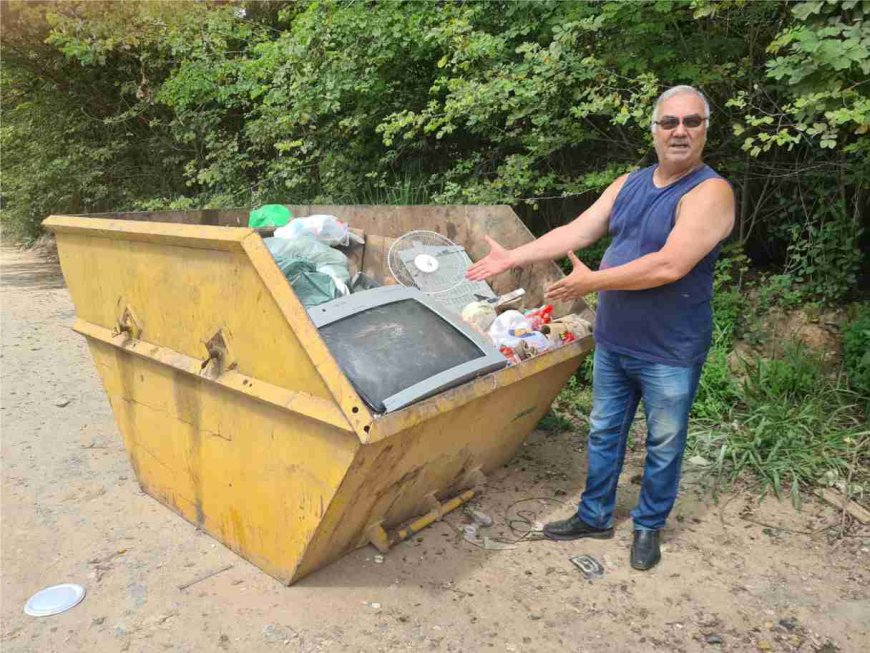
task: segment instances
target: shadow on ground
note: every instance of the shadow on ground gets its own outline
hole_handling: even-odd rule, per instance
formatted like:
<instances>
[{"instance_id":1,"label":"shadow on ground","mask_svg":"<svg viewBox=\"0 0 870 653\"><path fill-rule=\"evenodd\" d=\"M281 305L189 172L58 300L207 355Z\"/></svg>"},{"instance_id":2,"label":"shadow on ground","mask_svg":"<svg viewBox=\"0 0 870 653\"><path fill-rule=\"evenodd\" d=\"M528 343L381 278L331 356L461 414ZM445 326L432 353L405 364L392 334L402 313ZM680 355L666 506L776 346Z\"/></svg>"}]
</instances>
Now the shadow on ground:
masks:
<instances>
[{"instance_id":1,"label":"shadow on ground","mask_svg":"<svg viewBox=\"0 0 870 653\"><path fill-rule=\"evenodd\" d=\"M64 280L57 262L46 257L34 262L31 257L25 260L5 262L0 275L0 286L23 289L44 290L60 289L64 287Z\"/></svg>"}]
</instances>

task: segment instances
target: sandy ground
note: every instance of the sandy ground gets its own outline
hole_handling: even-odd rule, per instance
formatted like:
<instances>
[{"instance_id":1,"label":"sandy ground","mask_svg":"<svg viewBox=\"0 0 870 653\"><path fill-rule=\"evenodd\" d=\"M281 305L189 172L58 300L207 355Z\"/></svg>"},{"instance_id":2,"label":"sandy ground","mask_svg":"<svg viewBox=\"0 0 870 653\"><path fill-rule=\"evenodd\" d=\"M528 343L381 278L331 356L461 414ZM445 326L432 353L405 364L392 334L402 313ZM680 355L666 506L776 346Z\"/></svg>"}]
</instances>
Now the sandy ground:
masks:
<instances>
[{"instance_id":1,"label":"sandy ground","mask_svg":"<svg viewBox=\"0 0 870 653\"><path fill-rule=\"evenodd\" d=\"M288 589L139 491L83 339L70 330L75 314L57 267L30 252L2 249L2 651L32 651L688 651L870 651L870 538L853 537L832 542L824 533L808 536L792 531L814 531L839 519L834 510L809 500L801 513L771 499L759 505L750 495L730 495L715 503L704 489L704 470L689 470L677 508L664 535L664 562L651 572L636 572L627 565L632 525L626 516L636 496L641 451L632 451L621 483L618 532L614 540L558 543L526 541L504 552L476 548L456 534L469 517L455 512L376 562L374 549L362 548ZM476 506L497 520L489 535L513 538L505 519L549 520L569 514L583 481L583 433L535 434L512 464L496 473ZM42 587L62 582L78 582L87 588L86 600L65 614L32 619L21 612L27 597ZM568 559L585 552L607 568L603 578L587 581ZM183 585L231 565L228 569L181 590Z\"/></svg>"}]
</instances>

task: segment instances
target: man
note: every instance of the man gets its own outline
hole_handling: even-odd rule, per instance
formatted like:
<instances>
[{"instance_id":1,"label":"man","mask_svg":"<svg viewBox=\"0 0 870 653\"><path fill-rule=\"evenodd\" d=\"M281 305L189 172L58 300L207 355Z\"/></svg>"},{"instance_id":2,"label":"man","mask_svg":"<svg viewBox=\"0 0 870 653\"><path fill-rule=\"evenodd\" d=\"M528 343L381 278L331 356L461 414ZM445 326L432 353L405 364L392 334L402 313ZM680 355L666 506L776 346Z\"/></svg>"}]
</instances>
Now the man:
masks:
<instances>
[{"instance_id":1,"label":"man","mask_svg":"<svg viewBox=\"0 0 870 653\"><path fill-rule=\"evenodd\" d=\"M646 459L638 504L632 511L634 534L630 560L633 568L647 571L660 561L659 534L676 499L690 411L712 335L711 299L714 265L722 242L732 230L735 208L731 186L701 160L711 113L702 92L688 86L676 86L664 92L656 102L651 126L658 164L620 177L607 188L598 200L574 221L514 250L507 250L487 237L492 251L467 271L468 279L481 280L518 266L568 255L574 270L547 290L548 301L568 301L598 290L593 381L593 405L590 421L587 482L575 515L546 525L543 531L549 539L612 538L617 485L623 462L628 432L639 403L642 399L647 420ZM614 237L597 272L589 269L572 252L589 246L609 232Z\"/></svg>"}]
</instances>

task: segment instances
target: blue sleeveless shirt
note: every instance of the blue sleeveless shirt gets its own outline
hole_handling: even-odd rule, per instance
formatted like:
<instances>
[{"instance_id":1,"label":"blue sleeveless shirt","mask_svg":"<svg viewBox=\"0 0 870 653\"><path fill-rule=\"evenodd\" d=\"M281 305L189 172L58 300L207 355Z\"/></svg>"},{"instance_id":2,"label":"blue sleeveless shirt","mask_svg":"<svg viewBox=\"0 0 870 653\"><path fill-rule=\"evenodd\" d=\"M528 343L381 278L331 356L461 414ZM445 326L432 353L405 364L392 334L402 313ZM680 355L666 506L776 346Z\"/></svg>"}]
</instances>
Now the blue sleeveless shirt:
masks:
<instances>
[{"instance_id":1,"label":"blue sleeveless shirt","mask_svg":"<svg viewBox=\"0 0 870 653\"><path fill-rule=\"evenodd\" d=\"M711 305L714 265L722 246L718 245L683 278L659 287L642 290L620 290L600 291L598 300L595 331L595 342L607 349L644 360L675 366L690 367L703 363L712 339L712 309ZM631 173L616 198L609 223L609 231L613 239L602 260L600 269L623 265L643 256L661 250L674 226L677 206L683 196L703 181L720 177L710 166L704 165L662 189L653 184L654 165Z\"/></svg>"}]
</instances>

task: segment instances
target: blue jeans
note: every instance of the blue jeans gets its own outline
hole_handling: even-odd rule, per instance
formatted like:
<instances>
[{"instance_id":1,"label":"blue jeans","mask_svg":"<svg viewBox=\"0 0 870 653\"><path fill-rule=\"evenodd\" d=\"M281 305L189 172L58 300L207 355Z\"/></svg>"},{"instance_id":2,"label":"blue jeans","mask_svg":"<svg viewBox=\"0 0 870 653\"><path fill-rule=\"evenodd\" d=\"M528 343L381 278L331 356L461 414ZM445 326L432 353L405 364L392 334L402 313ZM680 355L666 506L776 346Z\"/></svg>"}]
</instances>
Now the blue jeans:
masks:
<instances>
[{"instance_id":1,"label":"blue jeans","mask_svg":"<svg viewBox=\"0 0 870 653\"><path fill-rule=\"evenodd\" d=\"M631 513L635 530L657 530L663 527L676 499L687 432L689 412L698 386L702 364L692 367L679 367L650 362L604 349L599 345L594 352L593 399L588 446L588 473L585 488L578 507L578 516L589 525L605 529L612 526L618 480L622 469L628 435L639 401L643 400L647 423L646 457L639 501Z\"/></svg>"}]
</instances>

